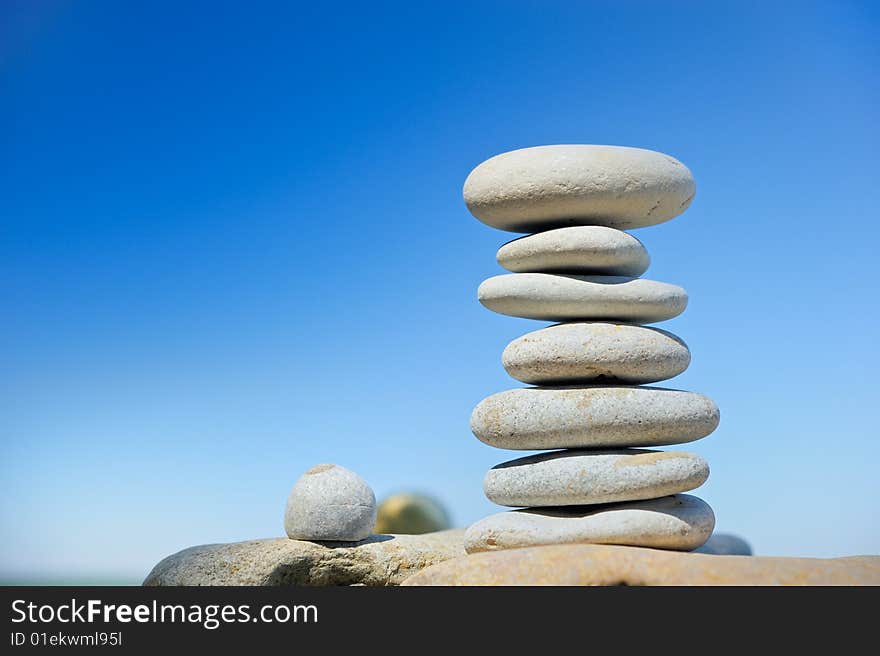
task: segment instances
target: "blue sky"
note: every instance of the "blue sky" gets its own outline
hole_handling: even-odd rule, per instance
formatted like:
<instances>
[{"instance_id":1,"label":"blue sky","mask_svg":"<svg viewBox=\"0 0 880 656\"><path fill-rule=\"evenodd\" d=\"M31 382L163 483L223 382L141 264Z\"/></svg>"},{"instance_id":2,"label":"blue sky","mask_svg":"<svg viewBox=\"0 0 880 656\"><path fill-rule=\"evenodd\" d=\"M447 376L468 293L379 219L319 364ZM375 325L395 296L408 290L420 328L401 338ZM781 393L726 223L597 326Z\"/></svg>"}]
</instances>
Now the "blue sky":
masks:
<instances>
[{"instance_id":1,"label":"blue sky","mask_svg":"<svg viewBox=\"0 0 880 656\"><path fill-rule=\"evenodd\" d=\"M499 364L506 342L543 324L491 314L475 301L478 282L500 272L493 253L514 235L491 229L468 215L460 187L471 168L496 153L543 143L601 143L636 146L668 152L692 168L699 188L691 209L670 223L634 231L653 256L647 277L683 285L691 296L686 313L659 326L681 335L693 352L691 368L668 385L709 394L721 406L722 423L714 435L686 447L709 459L713 475L697 493L715 508L718 530L739 533L762 554L828 556L880 552L876 442L877 307L878 49L876 3L665 3L611 1L397 4L5 2L0 9L0 268L5 320L0 323L0 478L0 576L10 578L139 580L164 555L194 544L281 535L285 496L302 470L332 460L361 473L381 496L399 489L423 489L443 499L460 526L496 510L480 491L485 469L518 455L481 445L468 431L469 411L486 395L517 386Z\"/></svg>"}]
</instances>

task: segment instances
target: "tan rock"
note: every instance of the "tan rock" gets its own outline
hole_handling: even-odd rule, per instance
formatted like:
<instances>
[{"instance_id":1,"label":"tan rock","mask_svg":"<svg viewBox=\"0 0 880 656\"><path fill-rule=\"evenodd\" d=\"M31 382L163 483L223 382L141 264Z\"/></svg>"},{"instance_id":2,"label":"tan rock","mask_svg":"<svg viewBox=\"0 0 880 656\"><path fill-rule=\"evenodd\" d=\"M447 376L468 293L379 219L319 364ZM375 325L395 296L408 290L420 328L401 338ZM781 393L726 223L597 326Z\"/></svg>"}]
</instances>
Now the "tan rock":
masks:
<instances>
[{"instance_id":1,"label":"tan rock","mask_svg":"<svg viewBox=\"0 0 880 656\"><path fill-rule=\"evenodd\" d=\"M357 585L374 586L394 586L424 568L464 554L462 529L418 535L373 535L361 542L315 542L276 538L234 543L196 546L171 555L157 564L144 581L144 586L265 586L288 585L327 586Z\"/></svg>"},{"instance_id":2,"label":"tan rock","mask_svg":"<svg viewBox=\"0 0 880 656\"><path fill-rule=\"evenodd\" d=\"M617 585L880 585L880 556L862 556L828 559L718 555L672 552L643 548L599 545L558 545L479 553L447 561L424 570L403 582L405 586L437 586L460 585L483 586L538 585L599 586Z\"/></svg>"},{"instance_id":3,"label":"tan rock","mask_svg":"<svg viewBox=\"0 0 880 656\"><path fill-rule=\"evenodd\" d=\"M439 500L431 496L415 492L401 492L392 495L383 500L378 507L376 524L374 529L374 533L415 534L422 534L450 529L450 519L447 511Z\"/></svg>"}]
</instances>

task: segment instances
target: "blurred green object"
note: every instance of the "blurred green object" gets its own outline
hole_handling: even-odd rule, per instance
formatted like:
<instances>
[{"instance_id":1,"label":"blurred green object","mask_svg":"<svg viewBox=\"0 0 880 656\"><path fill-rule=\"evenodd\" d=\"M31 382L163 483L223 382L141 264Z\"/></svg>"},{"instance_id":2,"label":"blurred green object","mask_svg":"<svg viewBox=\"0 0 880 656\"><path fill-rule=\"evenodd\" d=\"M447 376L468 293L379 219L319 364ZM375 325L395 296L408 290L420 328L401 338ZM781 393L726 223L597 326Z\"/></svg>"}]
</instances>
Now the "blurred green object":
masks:
<instances>
[{"instance_id":1,"label":"blurred green object","mask_svg":"<svg viewBox=\"0 0 880 656\"><path fill-rule=\"evenodd\" d=\"M394 494L384 499L378 506L377 519L374 532L378 534L421 534L448 529L451 525L450 519L446 510L440 502L434 498L424 494L403 492Z\"/></svg>"}]
</instances>

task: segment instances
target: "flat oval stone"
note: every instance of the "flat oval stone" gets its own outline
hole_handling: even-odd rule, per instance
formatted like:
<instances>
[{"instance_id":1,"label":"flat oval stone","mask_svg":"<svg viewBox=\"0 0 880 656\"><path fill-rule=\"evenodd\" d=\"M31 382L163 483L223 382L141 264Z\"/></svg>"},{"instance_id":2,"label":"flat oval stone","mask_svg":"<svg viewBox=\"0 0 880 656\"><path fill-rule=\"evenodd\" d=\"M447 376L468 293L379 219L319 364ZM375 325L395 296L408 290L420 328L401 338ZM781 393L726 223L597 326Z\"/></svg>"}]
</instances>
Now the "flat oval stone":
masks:
<instances>
[{"instance_id":1,"label":"flat oval stone","mask_svg":"<svg viewBox=\"0 0 880 656\"><path fill-rule=\"evenodd\" d=\"M637 323L650 323L671 319L684 311L688 299L686 291L679 286L645 279L613 276L582 276L540 273L516 273L490 277L478 287L478 299L487 308L503 315L550 321L607 320Z\"/></svg>"},{"instance_id":2,"label":"flat oval stone","mask_svg":"<svg viewBox=\"0 0 880 656\"><path fill-rule=\"evenodd\" d=\"M682 452L625 449L611 451L573 450L549 452L505 462L489 470L483 482L484 493L494 503L505 506L524 507L589 505L658 498L692 490L703 484L709 475L709 464L698 455Z\"/></svg>"},{"instance_id":3,"label":"flat oval stone","mask_svg":"<svg viewBox=\"0 0 880 656\"><path fill-rule=\"evenodd\" d=\"M714 555L612 545L568 544L481 553L450 559L424 569L402 582L403 586L664 586L880 586L880 556L854 556L838 558L808 558Z\"/></svg>"},{"instance_id":4,"label":"flat oval stone","mask_svg":"<svg viewBox=\"0 0 880 656\"><path fill-rule=\"evenodd\" d=\"M625 232L602 226L577 226L546 231L517 239L504 244L497 252L496 258L500 266L512 272L554 272L599 275L627 276L638 277L646 271L650 263L648 252L639 240Z\"/></svg>"},{"instance_id":5,"label":"flat oval stone","mask_svg":"<svg viewBox=\"0 0 880 656\"><path fill-rule=\"evenodd\" d=\"M531 450L671 445L693 441L709 435L718 425L720 418L718 407L711 399L697 393L656 387L596 386L586 387L513 389L490 396L479 403L471 415L470 426L474 435L488 445L504 449Z\"/></svg>"},{"instance_id":6,"label":"flat oval stone","mask_svg":"<svg viewBox=\"0 0 880 656\"><path fill-rule=\"evenodd\" d=\"M655 328L624 324L593 322L579 322L555 325L526 334L512 341L502 353L502 363L506 371L515 379L532 384L552 385L606 381L634 384L655 382L671 378L683 372L690 364L690 353L685 343L672 333Z\"/></svg>"},{"instance_id":7,"label":"flat oval stone","mask_svg":"<svg viewBox=\"0 0 880 656\"><path fill-rule=\"evenodd\" d=\"M370 486L356 473L334 464L322 464L311 468L296 482L288 498L285 514L285 531L291 539L329 541L358 541L370 536L376 521L376 499Z\"/></svg>"},{"instance_id":8,"label":"flat oval stone","mask_svg":"<svg viewBox=\"0 0 880 656\"><path fill-rule=\"evenodd\" d=\"M574 225L599 225L622 229L630 229L662 223L676 216L688 208L696 192L695 180L687 167L673 157L658 152L630 147L595 145L553 145L520 149L498 155L483 162L472 171L464 183L463 193L468 209L479 220L493 227L514 232L535 232Z\"/></svg>"},{"instance_id":9,"label":"flat oval stone","mask_svg":"<svg viewBox=\"0 0 880 656\"><path fill-rule=\"evenodd\" d=\"M715 519L713 511L704 501L689 495L675 495L661 498L596 507L579 507L533 510L529 509L503 512L486 517L469 527L465 533L465 550L470 553L547 545L587 543L625 545L687 551L697 548L707 541L714 527Z\"/></svg>"}]
</instances>

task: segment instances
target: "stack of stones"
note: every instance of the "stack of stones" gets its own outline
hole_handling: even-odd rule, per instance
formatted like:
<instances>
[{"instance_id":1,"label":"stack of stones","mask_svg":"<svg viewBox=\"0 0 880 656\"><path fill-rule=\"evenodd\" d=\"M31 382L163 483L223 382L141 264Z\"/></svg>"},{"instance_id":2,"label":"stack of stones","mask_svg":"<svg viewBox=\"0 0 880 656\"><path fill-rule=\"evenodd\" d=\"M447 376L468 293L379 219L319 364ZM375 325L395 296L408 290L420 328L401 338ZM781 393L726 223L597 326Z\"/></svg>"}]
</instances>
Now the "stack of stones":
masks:
<instances>
[{"instance_id":1,"label":"stack of stones","mask_svg":"<svg viewBox=\"0 0 880 656\"><path fill-rule=\"evenodd\" d=\"M714 530L714 513L704 501L682 493L700 486L709 476L708 464L693 453L632 448L686 443L708 436L719 423L719 409L709 398L696 393L646 385L679 375L691 362L686 343L671 333L644 325L670 319L682 313L688 301L684 288L639 277L649 266L649 256L640 240L623 231L662 223L685 211L696 193L691 171L673 157L649 150L608 146L566 145L528 148L498 155L477 166L464 183L464 198L471 213L485 224L507 231L533 233L503 245L496 256L500 265L513 273L490 278L479 285L478 298L487 309L506 315L558 323L518 337L505 348L501 361L509 375L532 386L503 392L486 398L472 411L471 430L485 444L504 449L550 451L506 462L491 469L483 482L486 495L493 503L522 509L491 515L468 528L464 546L470 552L564 543L599 543L686 550L701 546Z\"/></svg>"}]
</instances>

